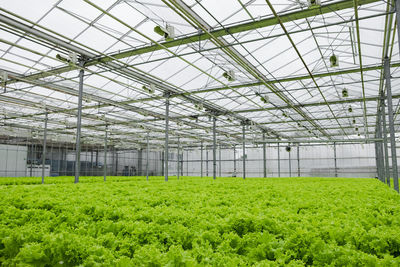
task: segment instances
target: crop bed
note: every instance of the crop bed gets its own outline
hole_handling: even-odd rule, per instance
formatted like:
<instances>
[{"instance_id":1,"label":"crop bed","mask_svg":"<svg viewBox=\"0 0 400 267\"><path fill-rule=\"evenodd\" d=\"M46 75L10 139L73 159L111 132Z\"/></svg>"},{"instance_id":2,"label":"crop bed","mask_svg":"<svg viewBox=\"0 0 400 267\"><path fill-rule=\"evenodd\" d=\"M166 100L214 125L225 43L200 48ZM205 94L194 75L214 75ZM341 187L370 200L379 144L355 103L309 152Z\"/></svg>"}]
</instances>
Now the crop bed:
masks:
<instances>
[{"instance_id":1,"label":"crop bed","mask_svg":"<svg viewBox=\"0 0 400 267\"><path fill-rule=\"evenodd\" d=\"M54 184L34 185L41 179L23 178L0 178L0 266L26 265L43 266L166 266L194 266L198 265L227 266L257 265L262 266L344 265L353 266L400 266L400 197L395 191L374 179L316 178L249 179L221 178L217 180L183 177L178 181L172 178L166 183L159 177L151 177L149 183L143 178L112 177L104 183L101 177L82 178L82 183L72 185L73 177L46 179Z\"/></svg>"}]
</instances>

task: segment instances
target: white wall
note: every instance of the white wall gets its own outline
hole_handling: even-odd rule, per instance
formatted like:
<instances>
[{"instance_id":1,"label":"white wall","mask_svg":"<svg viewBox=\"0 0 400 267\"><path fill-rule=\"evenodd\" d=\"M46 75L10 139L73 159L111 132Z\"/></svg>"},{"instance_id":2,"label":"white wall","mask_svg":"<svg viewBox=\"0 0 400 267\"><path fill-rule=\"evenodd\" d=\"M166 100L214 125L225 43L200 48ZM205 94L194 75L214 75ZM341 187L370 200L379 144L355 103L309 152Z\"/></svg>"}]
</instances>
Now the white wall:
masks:
<instances>
[{"instance_id":1,"label":"white wall","mask_svg":"<svg viewBox=\"0 0 400 267\"><path fill-rule=\"evenodd\" d=\"M4 145L0 145L0 177L20 177L27 176L26 170L27 170L27 146Z\"/></svg>"}]
</instances>

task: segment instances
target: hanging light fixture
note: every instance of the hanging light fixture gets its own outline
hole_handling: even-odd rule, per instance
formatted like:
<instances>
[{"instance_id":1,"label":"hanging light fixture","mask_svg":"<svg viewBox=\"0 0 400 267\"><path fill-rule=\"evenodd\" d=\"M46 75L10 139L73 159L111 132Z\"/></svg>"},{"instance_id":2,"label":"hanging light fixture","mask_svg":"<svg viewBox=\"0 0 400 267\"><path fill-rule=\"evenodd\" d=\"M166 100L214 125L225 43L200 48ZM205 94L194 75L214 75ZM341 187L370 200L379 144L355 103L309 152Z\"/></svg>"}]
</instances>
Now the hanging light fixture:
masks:
<instances>
[{"instance_id":1,"label":"hanging light fixture","mask_svg":"<svg viewBox=\"0 0 400 267\"><path fill-rule=\"evenodd\" d=\"M3 89L4 87L4 92L6 92L6 88L8 77L8 73L5 71L1 71L0 74L0 78L2 83Z\"/></svg>"},{"instance_id":2,"label":"hanging light fixture","mask_svg":"<svg viewBox=\"0 0 400 267\"><path fill-rule=\"evenodd\" d=\"M264 94L263 96L261 93L257 92L255 92L255 95L259 97L260 97L260 99L263 103L267 104L269 103L269 99L268 95Z\"/></svg>"},{"instance_id":3,"label":"hanging light fixture","mask_svg":"<svg viewBox=\"0 0 400 267\"><path fill-rule=\"evenodd\" d=\"M343 89L342 92L342 97L348 97L348 90L347 89Z\"/></svg>"},{"instance_id":4,"label":"hanging light fixture","mask_svg":"<svg viewBox=\"0 0 400 267\"><path fill-rule=\"evenodd\" d=\"M338 56L337 56L333 53L331 57L330 58L330 65L333 69L333 67L338 67L339 65L339 60Z\"/></svg>"},{"instance_id":5,"label":"hanging light fixture","mask_svg":"<svg viewBox=\"0 0 400 267\"><path fill-rule=\"evenodd\" d=\"M202 103L195 103L194 105L197 110L202 111L203 109L204 108Z\"/></svg>"},{"instance_id":6,"label":"hanging light fixture","mask_svg":"<svg viewBox=\"0 0 400 267\"><path fill-rule=\"evenodd\" d=\"M175 29L174 27L167 24L165 28L160 26L156 26L153 31L160 35L164 37L166 41L170 41L174 40L175 36Z\"/></svg>"},{"instance_id":7,"label":"hanging light fixture","mask_svg":"<svg viewBox=\"0 0 400 267\"><path fill-rule=\"evenodd\" d=\"M321 0L308 0L308 5L309 9L318 8L321 6Z\"/></svg>"},{"instance_id":8,"label":"hanging light fixture","mask_svg":"<svg viewBox=\"0 0 400 267\"><path fill-rule=\"evenodd\" d=\"M142 88L143 90L151 94L154 94L155 90L155 85L153 84L148 85L150 86L143 85Z\"/></svg>"},{"instance_id":9,"label":"hanging light fixture","mask_svg":"<svg viewBox=\"0 0 400 267\"><path fill-rule=\"evenodd\" d=\"M227 71L223 73L223 77L227 79L230 83L231 82L236 80L234 71L232 70L228 70L230 71Z\"/></svg>"}]
</instances>

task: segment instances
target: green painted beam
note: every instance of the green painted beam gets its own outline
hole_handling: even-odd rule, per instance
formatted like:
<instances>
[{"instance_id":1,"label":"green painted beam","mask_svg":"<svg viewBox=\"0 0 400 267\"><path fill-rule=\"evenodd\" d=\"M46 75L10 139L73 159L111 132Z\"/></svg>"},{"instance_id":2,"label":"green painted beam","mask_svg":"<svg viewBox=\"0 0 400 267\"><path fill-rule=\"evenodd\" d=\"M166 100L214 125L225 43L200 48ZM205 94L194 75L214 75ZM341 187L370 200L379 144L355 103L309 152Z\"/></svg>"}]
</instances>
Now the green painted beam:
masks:
<instances>
[{"instance_id":1,"label":"green painted beam","mask_svg":"<svg viewBox=\"0 0 400 267\"><path fill-rule=\"evenodd\" d=\"M255 82L253 83L247 83L238 85L234 85L227 87L221 87L209 88L191 91L180 94L173 96L185 95L198 94L210 92L214 92L226 90L233 88L237 89L238 88L257 86L264 84L260 82ZM328 72L312 74L316 78L320 78L348 74L356 73L360 72L360 68L354 68L350 69L346 69L333 72ZM282 83L287 82L310 79L310 75L305 75L303 76L296 76L290 77L269 81L270 84ZM380 70L384 67L381 63L376 65L372 65L364 66L363 69L364 72L376 70ZM390 67L400 67L400 63L393 63Z\"/></svg>"},{"instance_id":2,"label":"green painted beam","mask_svg":"<svg viewBox=\"0 0 400 267\"><path fill-rule=\"evenodd\" d=\"M88 62L84 65L87 67L120 59L152 52L164 49L163 47L170 48L206 40L210 38L210 34L206 33L202 33L194 35L179 38L172 41L160 43L163 45L152 44L126 51L95 59ZM301 10L281 15L280 18L284 23L306 18L338 11L350 8L353 8L354 3L353 0L344 0L335 3L324 5L319 8ZM232 34L253 30L279 24L277 18L273 17L269 17L258 21L254 21L225 27L224 29L212 30L210 32L212 36L219 37L226 36ZM56 74L61 74L73 70L75 67L67 66L57 68L50 70L51 73ZM53 75L47 72L46 72L44 73L39 73L30 75L25 78L38 79ZM380 0L359 0L358 2L359 6L377 2Z\"/></svg>"},{"instance_id":3,"label":"green painted beam","mask_svg":"<svg viewBox=\"0 0 400 267\"><path fill-rule=\"evenodd\" d=\"M367 102L374 101L378 101L379 97L380 96L375 96L371 97L366 97L364 101L364 98L345 99L341 100L328 101L328 104L331 105L344 104L348 103ZM267 110L273 110L288 109L292 107L288 106L280 106L279 108L273 107L256 109L238 110L237 111L233 110L232 112L237 113L258 112L264 111ZM311 103L306 103L298 105L294 106L301 107L309 107L322 106L326 105L325 102L315 102ZM393 98L396 99L400 98L400 95L393 95Z\"/></svg>"}]
</instances>

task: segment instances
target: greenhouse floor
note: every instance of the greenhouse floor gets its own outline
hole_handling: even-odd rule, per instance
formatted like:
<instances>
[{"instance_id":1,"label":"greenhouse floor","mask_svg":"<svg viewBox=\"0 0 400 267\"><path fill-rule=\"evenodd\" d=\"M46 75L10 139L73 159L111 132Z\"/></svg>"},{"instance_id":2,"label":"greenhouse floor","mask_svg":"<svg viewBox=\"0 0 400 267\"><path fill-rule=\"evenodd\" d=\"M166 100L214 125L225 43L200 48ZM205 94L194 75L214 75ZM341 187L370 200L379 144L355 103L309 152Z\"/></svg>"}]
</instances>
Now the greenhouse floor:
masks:
<instances>
[{"instance_id":1,"label":"greenhouse floor","mask_svg":"<svg viewBox=\"0 0 400 267\"><path fill-rule=\"evenodd\" d=\"M105 183L102 177L81 177L80 183L73 184L74 177L54 177L45 179L46 185L34 184L42 182L40 178L0 178L0 263L4 266L26 265L43 266L166 266L194 266L198 265L227 266L250 265L266 266L283 265L328 265L369 266L381 265L400 266L400 195L376 179L330 178L253 178L244 180L240 178L219 178L215 181L210 178L172 177L166 184L163 177L153 177L147 182L145 177L109 177Z\"/></svg>"}]
</instances>

